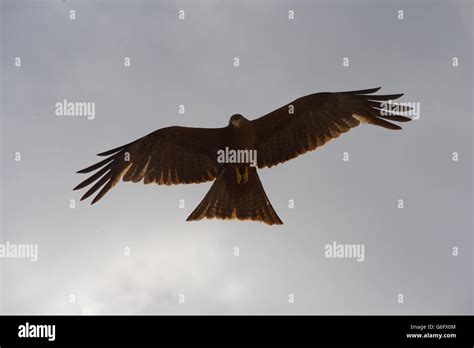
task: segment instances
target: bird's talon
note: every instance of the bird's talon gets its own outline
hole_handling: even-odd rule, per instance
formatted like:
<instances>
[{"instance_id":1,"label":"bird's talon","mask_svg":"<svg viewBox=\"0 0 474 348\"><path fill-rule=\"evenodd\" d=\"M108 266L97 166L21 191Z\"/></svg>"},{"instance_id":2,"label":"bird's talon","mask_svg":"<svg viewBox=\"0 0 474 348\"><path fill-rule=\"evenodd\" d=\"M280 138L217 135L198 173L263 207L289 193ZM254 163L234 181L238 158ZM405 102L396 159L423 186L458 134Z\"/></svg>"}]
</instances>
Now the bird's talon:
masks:
<instances>
[{"instance_id":1,"label":"bird's talon","mask_svg":"<svg viewBox=\"0 0 474 348\"><path fill-rule=\"evenodd\" d=\"M245 170L243 176L243 182L244 184L248 182L248 167L245 167Z\"/></svg>"},{"instance_id":2,"label":"bird's talon","mask_svg":"<svg viewBox=\"0 0 474 348\"><path fill-rule=\"evenodd\" d=\"M240 173L238 168L236 166L236 178L237 184L240 184L242 180L242 177Z\"/></svg>"}]
</instances>

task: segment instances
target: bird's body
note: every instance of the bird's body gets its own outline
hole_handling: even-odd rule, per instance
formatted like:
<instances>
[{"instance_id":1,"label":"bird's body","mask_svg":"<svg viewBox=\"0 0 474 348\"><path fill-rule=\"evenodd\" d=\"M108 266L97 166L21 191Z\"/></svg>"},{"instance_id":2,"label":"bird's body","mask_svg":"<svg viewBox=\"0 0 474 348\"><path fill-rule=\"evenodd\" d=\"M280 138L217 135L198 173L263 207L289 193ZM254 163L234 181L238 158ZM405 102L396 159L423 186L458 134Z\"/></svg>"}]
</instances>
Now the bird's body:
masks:
<instances>
[{"instance_id":1,"label":"bird's body","mask_svg":"<svg viewBox=\"0 0 474 348\"><path fill-rule=\"evenodd\" d=\"M101 189L92 202L98 202L119 180L167 185L187 183L197 183L214 180L212 187L187 220L200 220L204 218L255 220L270 224L283 224L266 195L257 173L257 168L271 167L319 147L361 123L371 124L390 129L401 129L398 125L386 121L406 122L411 119L395 113L387 114L383 112L384 104L403 95L370 95L378 89L333 93L316 93L298 99L260 118L251 121L238 114L232 116L227 127L211 129L207 128L169 127L160 129L131 143L100 154L108 158L78 172L85 173L97 170L95 174L78 185L75 189L80 189L94 183L81 200Z\"/></svg>"}]
</instances>

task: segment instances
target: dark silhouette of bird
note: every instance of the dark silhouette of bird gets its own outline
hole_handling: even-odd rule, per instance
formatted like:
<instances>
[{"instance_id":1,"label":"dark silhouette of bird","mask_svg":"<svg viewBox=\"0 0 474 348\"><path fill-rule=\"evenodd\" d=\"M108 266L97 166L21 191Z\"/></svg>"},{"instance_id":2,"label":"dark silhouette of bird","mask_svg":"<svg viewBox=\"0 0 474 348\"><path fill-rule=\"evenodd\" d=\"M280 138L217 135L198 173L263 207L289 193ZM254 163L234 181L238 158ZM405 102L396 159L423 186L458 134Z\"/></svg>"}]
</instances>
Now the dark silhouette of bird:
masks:
<instances>
[{"instance_id":1,"label":"dark silhouette of bird","mask_svg":"<svg viewBox=\"0 0 474 348\"><path fill-rule=\"evenodd\" d=\"M232 115L227 126L220 128L195 128L175 126L160 129L130 143L98 154L107 158L78 172L83 173L97 172L76 186L74 191L95 184L81 197L81 201L98 192L91 204L97 203L119 180L167 185L198 183L214 180L212 187L187 220L200 220L204 218L255 220L271 225L283 223L272 207L257 173L257 168L272 167L319 147L362 123L374 125L393 130L401 129L395 122L406 122L412 119L399 114L405 112L385 112L387 103L399 98L404 94L384 95L374 95L380 88L332 93L316 93L299 98L255 120L249 120L239 114ZM228 156L226 161L220 160L225 148L229 153L256 154L253 162L239 162Z\"/></svg>"}]
</instances>

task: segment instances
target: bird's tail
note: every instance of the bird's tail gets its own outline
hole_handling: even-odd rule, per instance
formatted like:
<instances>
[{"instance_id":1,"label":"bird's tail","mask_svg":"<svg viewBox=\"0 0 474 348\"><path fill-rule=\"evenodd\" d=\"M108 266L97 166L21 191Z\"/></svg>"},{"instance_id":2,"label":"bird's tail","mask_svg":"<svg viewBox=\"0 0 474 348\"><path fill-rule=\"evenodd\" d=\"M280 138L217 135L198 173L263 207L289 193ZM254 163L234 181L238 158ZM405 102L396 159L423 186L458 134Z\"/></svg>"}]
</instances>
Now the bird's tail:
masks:
<instances>
[{"instance_id":1,"label":"bird's tail","mask_svg":"<svg viewBox=\"0 0 474 348\"><path fill-rule=\"evenodd\" d=\"M186 221L199 220L207 218L250 220L259 221L270 225L277 224L282 224L282 222L274 210L264 190L257 173L254 167L241 168L240 170L236 167L228 167L221 172L204 198L198 206L187 219Z\"/></svg>"}]
</instances>

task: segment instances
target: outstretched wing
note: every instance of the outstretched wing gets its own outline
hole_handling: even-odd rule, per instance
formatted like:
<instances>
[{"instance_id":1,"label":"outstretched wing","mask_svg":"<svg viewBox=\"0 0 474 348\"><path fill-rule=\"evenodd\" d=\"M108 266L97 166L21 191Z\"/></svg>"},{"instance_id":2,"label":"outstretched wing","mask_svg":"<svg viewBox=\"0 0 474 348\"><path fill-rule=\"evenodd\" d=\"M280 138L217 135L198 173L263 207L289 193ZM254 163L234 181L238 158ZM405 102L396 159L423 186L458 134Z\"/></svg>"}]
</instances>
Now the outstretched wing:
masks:
<instances>
[{"instance_id":1,"label":"outstretched wing","mask_svg":"<svg viewBox=\"0 0 474 348\"><path fill-rule=\"evenodd\" d=\"M124 181L140 182L143 178L144 183L148 184L153 182L162 185L198 183L215 179L220 171L220 166L217 162L217 152L225 135L224 128L207 129L203 128L191 128L174 126L160 129L126 145L98 154L98 156L110 156L105 159L91 166L81 170L77 173L89 173L96 170L98 171L74 188L74 191L95 183L83 196L82 201L100 189L102 190L96 195L91 204L93 204L102 198L122 177Z\"/></svg>"},{"instance_id":2,"label":"outstretched wing","mask_svg":"<svg viewBox=\"0 0 474 348\"><path fill-rule=\"evenodd\" d=\"M371 124L394 130L402 129L397 125L387 121L405 122L411 119L383 108L388 101L397 99L404 94L386 95L371 95L381 88L378 88L364 90L332 93L317 93L302 97L264 116L252 121L256 134L257 163L259 168L270 167L289 160L323 145L361 123ZM412 109L405 106L404 111Z\"/></svg>"}]
</instances>

